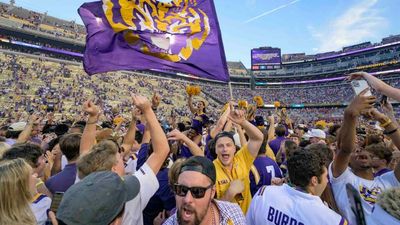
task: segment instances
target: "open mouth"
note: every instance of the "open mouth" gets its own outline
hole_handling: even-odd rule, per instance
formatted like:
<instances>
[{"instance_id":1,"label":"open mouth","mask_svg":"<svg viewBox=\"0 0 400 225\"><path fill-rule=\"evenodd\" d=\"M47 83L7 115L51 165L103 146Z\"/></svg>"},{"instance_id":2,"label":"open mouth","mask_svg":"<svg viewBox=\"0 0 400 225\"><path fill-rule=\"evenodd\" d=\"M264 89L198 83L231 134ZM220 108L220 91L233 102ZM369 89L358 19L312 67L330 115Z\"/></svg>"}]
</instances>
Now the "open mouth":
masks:
<instances>
[{"instance_id":1,"label":"open mouth","mask_svg":"<svg viewBox=\"0 0 400 225\"><path fill-rule=\"evenodd\" d=\"M223 154L221 155L223 160L225 161L229 160L230 156L229 154Z\"/></svg>"},{"instance_id":2,"label":"open mouth","mask_svg":"<svg viewBox=\"0 0 400 225\"><path fill-rule=\"evenodd\" d=\"M184 221L188 221L189 220L193 217L194 213L194 211L190 209L189 209L186 207L185 206L182 210L182 218Z\"/></svg>"}]
</instances>

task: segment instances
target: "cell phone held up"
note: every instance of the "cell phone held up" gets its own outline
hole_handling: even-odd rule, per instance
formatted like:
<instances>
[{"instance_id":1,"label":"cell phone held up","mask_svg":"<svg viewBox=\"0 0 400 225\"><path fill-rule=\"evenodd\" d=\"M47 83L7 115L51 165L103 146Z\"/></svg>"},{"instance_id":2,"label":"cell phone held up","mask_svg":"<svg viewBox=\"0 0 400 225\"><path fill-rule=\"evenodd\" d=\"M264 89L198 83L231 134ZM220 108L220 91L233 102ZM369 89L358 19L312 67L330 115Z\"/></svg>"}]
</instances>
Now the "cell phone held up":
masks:
<instances>
[{"instance_id":1,"label":"cell phone held up","mask_svg":"<svg viewBox=\"0 0 400 225\"><path fill-rule=\"evenodd\" d=\"M372 94L370 90L371 90L369 85L366 80L353 80L352 82L351 80L351 85L356 95L358 95L363 91L366 89L368 89L368 91L363 95L366 96L371 96Z\"/></svg>"}]
</instances>

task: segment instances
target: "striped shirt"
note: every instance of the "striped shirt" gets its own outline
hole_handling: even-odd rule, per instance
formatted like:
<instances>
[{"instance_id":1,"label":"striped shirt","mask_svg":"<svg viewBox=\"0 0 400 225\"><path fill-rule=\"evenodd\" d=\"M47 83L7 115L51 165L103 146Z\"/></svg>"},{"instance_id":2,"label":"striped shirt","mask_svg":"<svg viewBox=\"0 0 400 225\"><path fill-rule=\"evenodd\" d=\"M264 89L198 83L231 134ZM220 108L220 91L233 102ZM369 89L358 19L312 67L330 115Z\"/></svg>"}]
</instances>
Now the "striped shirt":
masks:
<instances>
[{"instance_id":1,"label":"striped shirt","mask_svg":"<svg viewBox=\"0 0 400 225\"><path fill-rule=\"evenodd\" d=\"M221 225L246 225L246 220L244 215L240 207L235 203L231 203L229 202L216 200L214 199L213 201L218 208L220 216L219 220ZM179 225L178 221L176 212L164 222L163 225Z\"/></svg>"}]
</instances>

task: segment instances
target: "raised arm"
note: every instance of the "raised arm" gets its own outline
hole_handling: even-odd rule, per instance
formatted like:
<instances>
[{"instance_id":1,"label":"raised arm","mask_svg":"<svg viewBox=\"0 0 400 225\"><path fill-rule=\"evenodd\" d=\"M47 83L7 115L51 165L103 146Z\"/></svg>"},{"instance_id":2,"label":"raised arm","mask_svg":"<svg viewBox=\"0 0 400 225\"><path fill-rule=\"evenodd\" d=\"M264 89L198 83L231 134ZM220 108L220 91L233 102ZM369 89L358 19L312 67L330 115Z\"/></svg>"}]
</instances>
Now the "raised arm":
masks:
<instances>
[{"instance_id":1,"label":"raised arm","mask_svg":"<svg viewBox=\"0 0 400 225\"><path fill-rule=\"evenodd\" d=\"M263 140L263 135L261 131L245 119L245 114L243 110L233 110L231 107L231 112L229 116L229 118L232 122L237 124L241 126L245 131L249 138L247 147L250 153L254 158L257 157L259 149L262 144Z\"/></svg>"},{"instance_id":2,"label":"raised arm","mask_svg":"<svg viewBox=\"0 0 400 225\"><path fill-rule=\"evenodd\" d=\"M269 116L268 117L269 126L268 133L268 138L267 143L268 143L274 139L275 137L275 119L273 115Z\"/></svg>"},{"instance_id":3,"label":"raised arm","mask_svg":"<svg viewBox=\"0 0 400 225\"><path fill-rule=\"evenodd\" d=\"M132 111L132 116L131 120L127 133L125 134L123 142L121 146L122 148L123 146L124 150L130 152L130 150L135 141L136 128L136 124L138 116L140 116L140 111L136 108L135 107Z\"/></svg>"},{"instance_id":4,"label":"raised arm","mask_svg":"<svg viewBox=\"0 0 400 225\"><path fill-rule=\"evenodd\" d=\"M24 129L20 134L16 142L19 143L24 143L28 141L30 139L33 127L33 126L37 125L40 121L40 117L34 114L30 116L26 125Z\"/></svg>"},{"instance_id":5,"label":"raised arm","mask_svg":"<svg viewBox=\"0 0 400 225\"><path fill-rule=\"evenodd\" d=\"M368 73L364 72L355 72L357 73L352 73L349 78L352 79L358 79L362 78L366 80L372 88L381 93L385 95L398 101L400 101L400 89L394 88L387 84L383 81Z\"/></svg>"},{"instance_id":6,"label":"raised arm","mask_svg":"<svg viewBox=\"0 0 400 225\"><path fill-rule=\"evenodd\" d=\"M372 104L374 103L376 98L373 96L364 96L368 89L362 91L359 95L355 97L349 106L345 109L344 114L344 119L339 133L338 140L338 149L335 160L333 162L332 167L333 177L339 177L347 168L350 160L350 156L356 147L355 143L356 137L356 130L357 120L363 111L367 110L372 108Z\"/></svg>"},{"instance_id":7,"label":"raised arm","mask_svg":"<svg viewBox=\"0 0 400 225\"><path fill-rule=\"evenodd\" d=\"M192 96L193 95L189 95L188 98L188 106L191 112L194 114L196 113L196 109L193 107Z\"/></svg>"},{"instance_id":8,"label":"raised arm","mask_svg":"<svg viewBox=\"0 0 400 225\"><path fill-rule=\"evenodd\" d=\"M191 153L195 156L204 156L204 153L202 149L194 142L181 132L178 130L176 129L167 134L169 140L178 141L182 141L189 149Z\"/></svg>"},{"instance_id":9,"label":"raised arm","mask_svg":"<svg viewBox=\"0 0 400 225\"><path fill-rule=\"evenodd\" d=\"M223 130L226 123L228 119L228 115L230 114L230 107L227 107L227 108L223 114L221 116L217 122L216 126L210 131L210 134L211 138L215 138L216 135Z\"/></svg>"},{"instance_id":10,"label":"raised arm","mask_svg":"<svg viewBox=\"0 0 400 225\"><path fill-rule=\"evenodd\" d=\"M141 96L133 95L132 98L133 103L136 107L142 111L144 117L147 122L146 129L149 129L152 141L153 153L149 157L146 162L156 175L157 174L164 162L168 155L170 150L169 148L167 139L156 117L156 116L151 107L151 103L145 97Z\"/></svg>"},{"instance_id":11,"label":"raised arm","mask_svg":"<svg viewBox=\"0 0 400 225\"><path fill-rule=\"evenodd\" d=\"M237 133L238 133L241 146L243 146L247 145L247 141L243 130L241 126L237 124L234 124L234 126L236 129Z\"/></svg>"},{"instance_id":12,"label":"raised arm","mask_svg":"<svg viewBox=\"0 0 400 225\"><path fill-rule=\"evenodd\" d=\"M88 118L81 138L80 147L80 156L81 156L89 152L92 147L95 143L96 139L96 125L98 121L99 112L100 110L99 109L92 101L88 100L83 105L83 111L87 113L88 114Z\"/></svg>"}]
</instances>

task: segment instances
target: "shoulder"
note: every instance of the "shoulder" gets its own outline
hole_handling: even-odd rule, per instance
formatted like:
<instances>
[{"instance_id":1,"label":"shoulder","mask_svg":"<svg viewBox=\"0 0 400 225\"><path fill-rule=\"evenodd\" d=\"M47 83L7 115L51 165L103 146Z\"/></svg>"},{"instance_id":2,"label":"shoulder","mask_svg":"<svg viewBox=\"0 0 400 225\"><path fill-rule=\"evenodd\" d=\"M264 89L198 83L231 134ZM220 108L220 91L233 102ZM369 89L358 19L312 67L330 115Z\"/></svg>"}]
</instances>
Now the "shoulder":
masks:
<instances>
[{"instance_id":1,"label":"shoulder","mask_svg":"<svg viewBox=\"0 0 400 225\"><path fill-rule=\"evenodd\" d=\"M39 195L35 196L33 202L32 200L32 204L36 204L51 203L51 200L47 195L43 194L37 194Z\"/></svg>"},{"instance_id":2,"label":"shoulder","mask_svg":"<svg viewBox=\"0 0 400 225\"><path fill-rule=\"evenodd\" d=\"M236 221L241 221L245 219L244 215L241 209L237 203L233 203L225 201L214 200L221 214L221 217L225 219L233 219L234 223Z\"/></svg>"}]
</instances>

